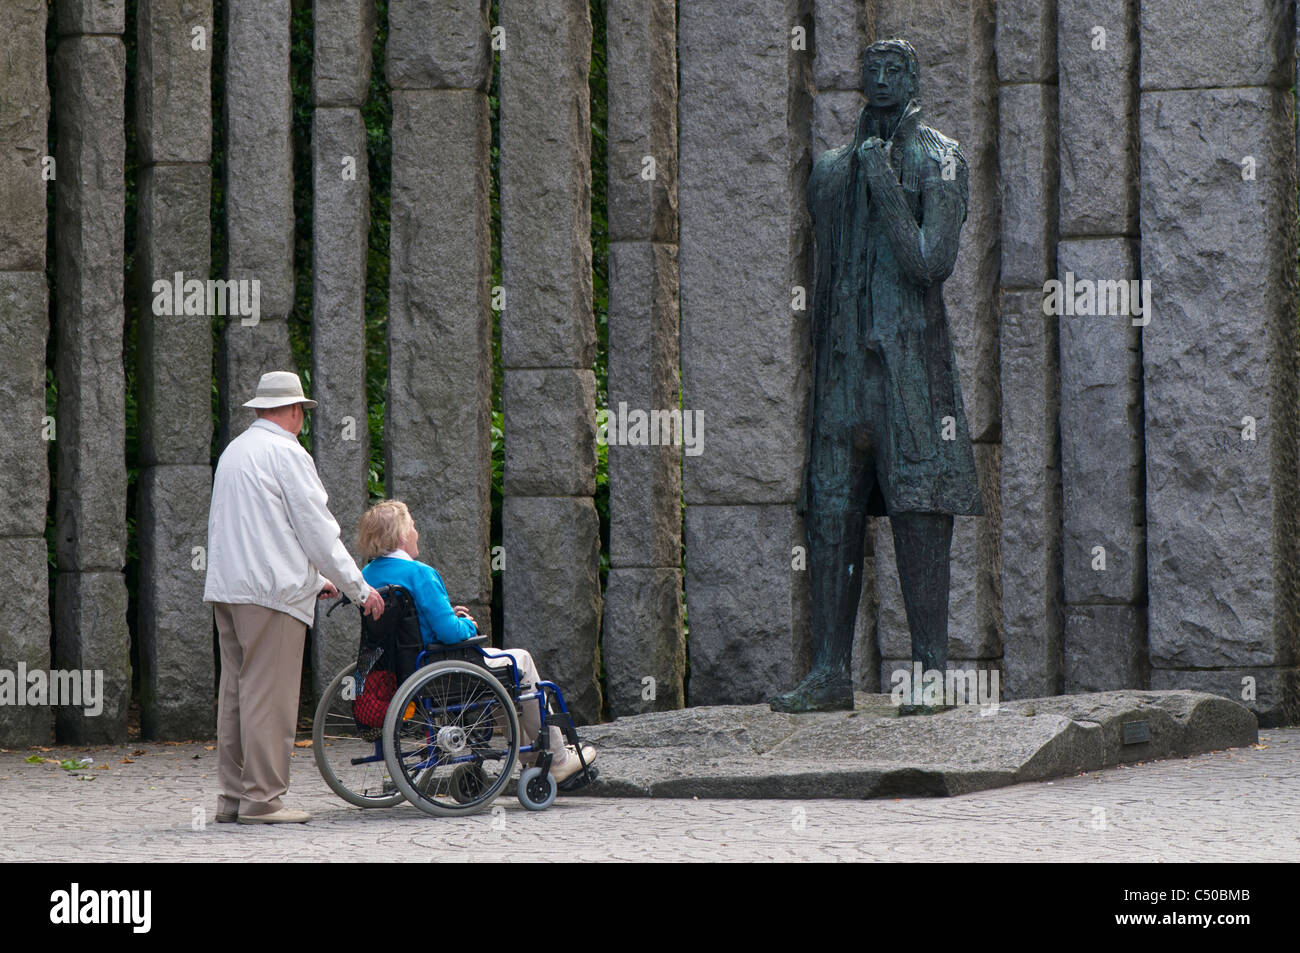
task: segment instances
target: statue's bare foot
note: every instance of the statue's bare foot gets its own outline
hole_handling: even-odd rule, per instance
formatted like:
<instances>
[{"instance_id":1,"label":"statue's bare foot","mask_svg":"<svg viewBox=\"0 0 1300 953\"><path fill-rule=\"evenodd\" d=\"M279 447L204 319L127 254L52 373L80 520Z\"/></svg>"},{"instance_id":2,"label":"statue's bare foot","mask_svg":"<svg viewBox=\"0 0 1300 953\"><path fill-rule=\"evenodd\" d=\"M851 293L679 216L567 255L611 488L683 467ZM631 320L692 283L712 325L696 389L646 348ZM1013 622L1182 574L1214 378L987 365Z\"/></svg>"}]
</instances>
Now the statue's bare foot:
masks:
<instances>
[{"instance_id":1,"label":"statue's bare foot","mask_svg":"<svg viewBox=\"0 0 1300 953\"><path fill-rule=\"evenodd\" d=\"M851 678L842 674L826 674L814 672L809 675L795 688L770 700L771 711L792 713L820 711L853 710L854 702Z\"/></svg>"}]
</instances>

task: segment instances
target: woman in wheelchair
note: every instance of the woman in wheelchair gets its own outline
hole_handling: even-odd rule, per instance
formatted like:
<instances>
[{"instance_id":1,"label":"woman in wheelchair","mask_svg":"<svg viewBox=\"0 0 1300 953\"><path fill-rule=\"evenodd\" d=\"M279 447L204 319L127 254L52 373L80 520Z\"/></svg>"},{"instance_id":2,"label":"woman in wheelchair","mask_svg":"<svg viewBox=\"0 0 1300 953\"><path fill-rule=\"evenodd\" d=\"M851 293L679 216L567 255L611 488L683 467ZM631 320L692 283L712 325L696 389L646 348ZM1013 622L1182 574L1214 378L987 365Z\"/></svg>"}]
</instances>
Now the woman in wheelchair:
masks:
<instances>
[{"instance_id":1,"label":"woman in wheelchair","mask_svg":"<svg viewBox=\"0 0 1300 953\"><path fill-rule=\"evenodd\" d=\"M422 638L426 646L435 642L454 644L477 636L477 625L465 606L452 606L441 577L433 567L418 561L418 532L406 504L396 500L386 500L375 505L364 514L359 524L359 545L363 558L370 560L361 572L371 588L398 584L410 593L417 607ZM558 785L581 770L581 762L574 747L565 744L563 734L558 727L550 726L548 747L554 754L550 770ZM528 688L541 680L530 652L522 649L502 649L498 668L508 667L507 655L513 658L519 674L521 687ZM520 719L523 737L535 738L540 730L540 713L536 705L524 705ZM582 755L589 765L595 760L596 749L584 743ZM537 754L522 753L519 759L528 766L537 760Z\"/></svg>"}]
</instances>

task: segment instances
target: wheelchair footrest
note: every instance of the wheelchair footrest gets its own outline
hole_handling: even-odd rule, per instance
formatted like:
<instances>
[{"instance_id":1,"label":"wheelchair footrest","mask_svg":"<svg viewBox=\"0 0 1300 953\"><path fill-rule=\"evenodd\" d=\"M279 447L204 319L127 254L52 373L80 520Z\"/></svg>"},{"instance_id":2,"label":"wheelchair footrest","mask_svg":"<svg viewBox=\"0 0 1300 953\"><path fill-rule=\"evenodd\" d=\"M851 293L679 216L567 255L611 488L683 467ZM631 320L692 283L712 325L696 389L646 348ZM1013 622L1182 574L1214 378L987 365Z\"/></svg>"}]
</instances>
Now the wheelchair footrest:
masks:
<instances>
[{"instance_id":1,"label":"wheelchair footrest","mask_svg":"<svg viewBox=\"0 0 1300 953\"><path fill-rule=\"evenodd\" d=\"M585 787L597 779L598 775L598 768L593 765L578 772L558 785L558 791L562 793L571 793Z\"/></svg>"}]
</instances>

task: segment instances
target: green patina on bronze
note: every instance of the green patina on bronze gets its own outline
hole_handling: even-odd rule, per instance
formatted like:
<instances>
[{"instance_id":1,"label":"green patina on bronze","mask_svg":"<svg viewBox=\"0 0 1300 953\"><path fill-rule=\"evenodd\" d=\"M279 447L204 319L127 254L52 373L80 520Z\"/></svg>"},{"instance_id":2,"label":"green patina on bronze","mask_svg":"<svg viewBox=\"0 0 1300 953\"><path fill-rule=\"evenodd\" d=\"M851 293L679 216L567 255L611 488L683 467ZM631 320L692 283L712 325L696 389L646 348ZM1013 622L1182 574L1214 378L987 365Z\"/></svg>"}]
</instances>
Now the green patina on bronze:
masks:
<instances>
[{"instance_id":1,"label":"green patina on bronze","mask_svg":"<svg viewBox=\"0 0 1300 953\"><path fill-rule=\"evenodd\" d=\"M890 516L915 660L940 671L946 667L949 558L953 515L981 515L979 489L941 287L954 268L968 200L968 168L958 144L923 123L917 100L919 72L915 50L904 40L887 40L868 47L863 60L863 92L868 102L859 115L854 143L823 153L811 173L807 193L815 240L815 277L811 321L813 367L807 463L798 509L806 515L812 595L813 668L799 687L772 700L773 710L802 711L852 708L851 656L868 514Z\"/></svg>"}]
</instances>

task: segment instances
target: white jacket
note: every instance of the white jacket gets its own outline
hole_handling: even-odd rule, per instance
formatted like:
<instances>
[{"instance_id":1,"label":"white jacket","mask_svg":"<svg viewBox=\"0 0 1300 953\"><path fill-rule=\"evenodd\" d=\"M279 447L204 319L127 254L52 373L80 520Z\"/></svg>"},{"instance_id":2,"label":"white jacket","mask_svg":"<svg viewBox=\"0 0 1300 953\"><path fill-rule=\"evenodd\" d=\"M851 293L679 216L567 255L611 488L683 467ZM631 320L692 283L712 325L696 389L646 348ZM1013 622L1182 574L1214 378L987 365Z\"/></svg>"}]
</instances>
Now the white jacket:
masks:
<instances>
[{"instance_id":1,"label":"white jacket","mask_svg":"<svg viewBox=\"0 0 1300 953\"><path fill-rule=\"evenodd\" d=\"M311 626L315 605L325 577L356 603L363 603L371 591L340 538L340 527L327 508L327 496L312 458L292 434L268 420L259 419L225 448L215 471L209 519L205 603L254 604L285 612Z\"/></svg>"}]
</instances>

